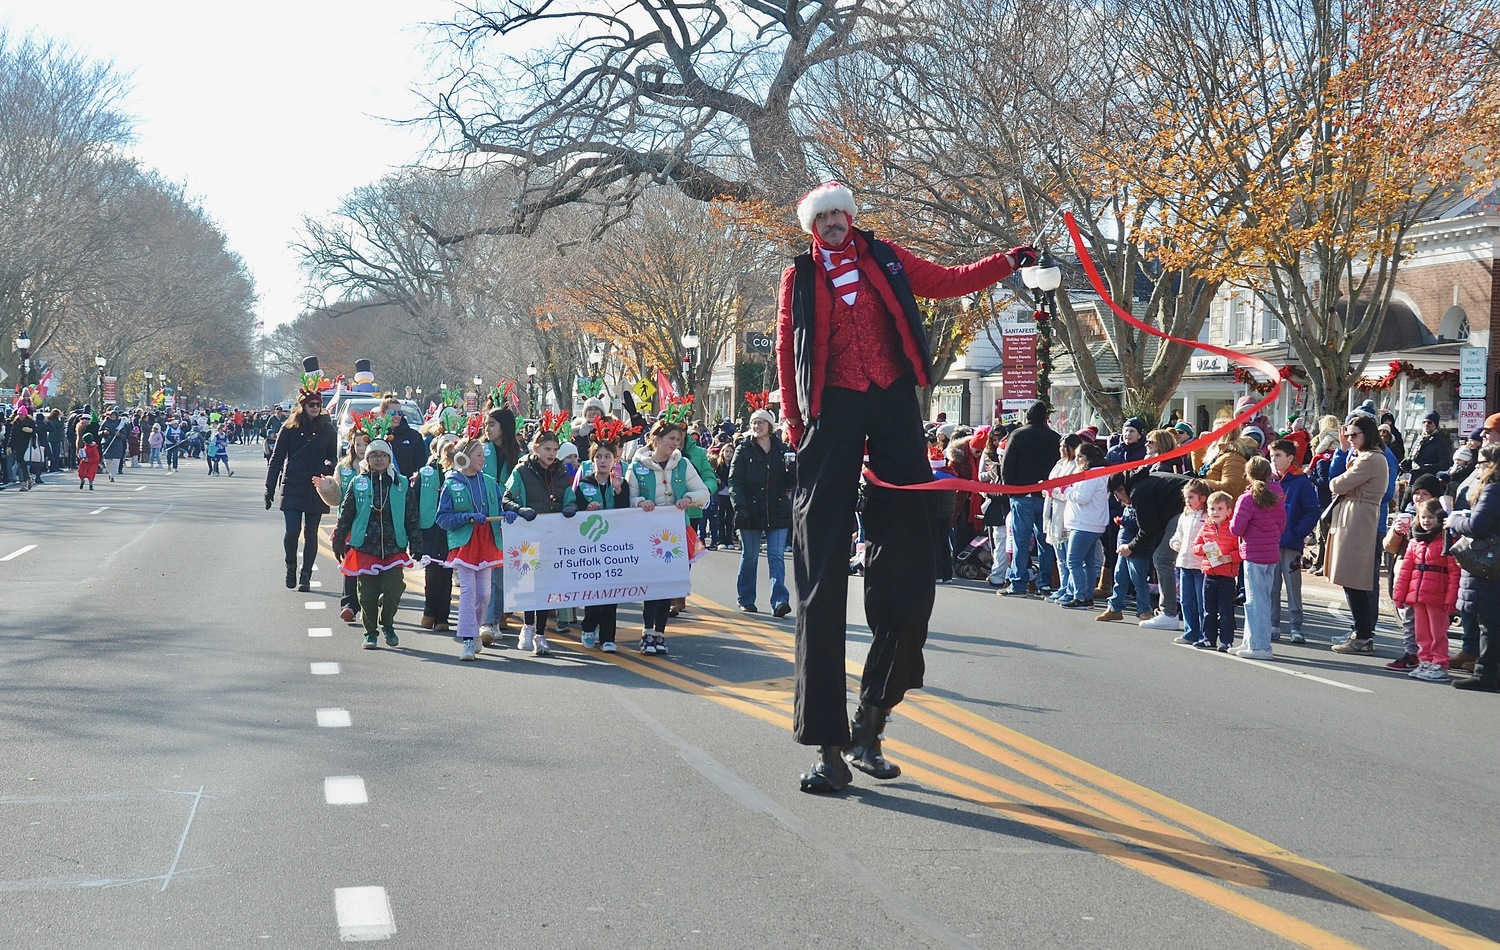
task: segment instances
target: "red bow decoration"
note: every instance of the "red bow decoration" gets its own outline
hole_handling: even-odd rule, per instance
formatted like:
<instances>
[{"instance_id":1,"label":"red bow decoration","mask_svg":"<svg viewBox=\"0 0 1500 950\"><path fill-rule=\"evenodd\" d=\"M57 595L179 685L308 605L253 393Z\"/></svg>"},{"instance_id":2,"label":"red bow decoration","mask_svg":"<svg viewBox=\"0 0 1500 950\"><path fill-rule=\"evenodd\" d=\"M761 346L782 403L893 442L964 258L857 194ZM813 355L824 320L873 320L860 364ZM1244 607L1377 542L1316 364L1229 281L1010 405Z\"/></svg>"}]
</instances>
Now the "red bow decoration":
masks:
<instances>
[{"instance_id":1,"label":"red bow decoration","mask_svg":"<svg viewBox=\"0 0 1500 950\"><path fill-rule=\"evenodd\" d=\"M744 393L745 402L752 411L756 411L769 408L769 391L763 391L758 393L748 391Z\"/></svg>"}]
</instances>

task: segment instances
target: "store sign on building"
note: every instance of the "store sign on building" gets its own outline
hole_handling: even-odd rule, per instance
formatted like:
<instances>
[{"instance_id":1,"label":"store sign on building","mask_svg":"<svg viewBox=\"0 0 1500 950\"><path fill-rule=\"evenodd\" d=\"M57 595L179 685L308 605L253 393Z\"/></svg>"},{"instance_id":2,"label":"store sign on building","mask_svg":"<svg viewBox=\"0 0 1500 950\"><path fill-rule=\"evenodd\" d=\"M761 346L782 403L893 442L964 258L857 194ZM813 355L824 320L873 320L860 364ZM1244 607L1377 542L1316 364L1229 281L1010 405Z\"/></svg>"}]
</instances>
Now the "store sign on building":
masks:
<instances>
[{"instance_id":1,"label":"store sign on building","mask_svg":"<svg viewBox=\"0 0 1500 950\"><path fill-rule=\"evenodd\" d=\"M1485 377L1487 362L1487 347L1462 347L1459 351L1459 399L1471 399L1482 400L1485 396Z\"/></svg>"},{"instance_id":2,"label":"store sign on building","mask_svg":"<svg viewBox=\"0 0 1500 950\"><path fill-rule=\"evenodd\" d=\"M1228 372L1228 359L1222 355L1212 354L1193 355L1189 361L1187 373L1196 375L1209 374L1219 374Z\"/></svg>"}]
</instances>

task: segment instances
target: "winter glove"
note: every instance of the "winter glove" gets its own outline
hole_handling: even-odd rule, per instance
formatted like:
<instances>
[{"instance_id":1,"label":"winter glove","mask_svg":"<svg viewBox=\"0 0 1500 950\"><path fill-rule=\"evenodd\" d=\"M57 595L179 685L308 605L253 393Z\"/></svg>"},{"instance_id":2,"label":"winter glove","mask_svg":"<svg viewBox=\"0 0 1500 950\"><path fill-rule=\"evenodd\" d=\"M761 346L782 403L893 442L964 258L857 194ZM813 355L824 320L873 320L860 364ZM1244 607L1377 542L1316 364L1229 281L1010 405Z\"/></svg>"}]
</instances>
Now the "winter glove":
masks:
<instances>
[{"instance_id":1,"label":"winter glove","mask_svg":"<svg viewBox=\"0 0 1500 950\"><path fill-rule=\"evenodd\" d=\"M504 512L503 517L506 524L514 524L517 519L517 512L513 510Z\"/></svg>"},{"instance_id":2,"label":"winter glove","mask_svg":"<svg viewBox=\"0 0 1500 950\"><path fill-rule=\"evenodd\" d=\"M336 536L332 538L332 544L333 550L336 560L342 561L347 553L347 542L341 537Z\"/></svg>"},{"instance_id":3,"label":"winter glove","mask_svg":"<svg viewBox=\"0 0 1500 950\"><path fill-rule=\"evenodd\" d=\"M1037 248L1029 245L1013 247L1007 254L1015 269L1018 269L1035 266L1040 256Z\"/></svg>"},{"instance_id":4,"label":"winter glove","mask_svg":"<svg viewBox=\"0 0 1500 950\"><path fill-rule=\"evenodd\" d=\"M561 510L561 514L566 518L571 518L575 516L578 510L575 505L565 505Z\"/></svg>"},{"instance_id":5,"label":"winter glove","mask_svg":"<svg viewBox=\"0 0 1500 950\"><path fill-rule=\"evenodd\" d=\"M535 510L529 507L523 507L518 510L517 513L521 519L530 522L536 518L537 514Z\"/></svg>"},{"instance_id":6,"label":"winter glove","mask_svg":"<svg viewBox=\"0 0 1500 950\"><path fill-rule=\"evenodd\" d=\"M476 512L471 515L473 522L477 525L486 523L487 519L485 515L478 512Z\"/></svg>"},{"instance_id":7,"label":"winter glove","mask_svg":"<svg viewBox=\"0 0 1500 950\"><path fill-rule=\"evenodd\" d=\"M268 491L264 494L265 509L269 511L272 506L274 501L274 492Z\"/></svg>"}]
</instances>

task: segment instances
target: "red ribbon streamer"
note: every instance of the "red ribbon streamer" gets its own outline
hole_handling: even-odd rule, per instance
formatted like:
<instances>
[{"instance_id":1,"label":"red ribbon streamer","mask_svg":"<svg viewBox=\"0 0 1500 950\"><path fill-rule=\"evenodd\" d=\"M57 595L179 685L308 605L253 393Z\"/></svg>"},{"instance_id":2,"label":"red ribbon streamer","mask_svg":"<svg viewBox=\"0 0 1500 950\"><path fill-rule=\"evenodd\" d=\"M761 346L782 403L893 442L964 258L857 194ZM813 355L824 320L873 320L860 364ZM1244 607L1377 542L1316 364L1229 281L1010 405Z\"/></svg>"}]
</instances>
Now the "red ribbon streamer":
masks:
<instances>
[{"instance_id":1,"label":"red ribbon streamer","mask_svg":"<svg viewBox=\"0 0 1500 950\"><path fill-rule=\"evenodd\" d=\"M1005 485L968 479L947 478L910 485L895 485L883 481L867 467L864 471L865 479L874 486L892 489L966 491L996 494L1031 494L1093 478L1104 477L1184 456L1216 442L1225 435L1250 420L1279 397L1284 381L1280 371L1266 360L1203 342L1176 337L1143 323L1114 301L1086 247L1074 215L1066 211L1064 219L1080 262L1094 290L1118 317L1133 327L1169 342L1223 356L1263 373L1274 384L1263 398L1223 425L1165 453L1144 459L1090 469L1086 471L1027 485Z\"/></svg>"}]
</instances>

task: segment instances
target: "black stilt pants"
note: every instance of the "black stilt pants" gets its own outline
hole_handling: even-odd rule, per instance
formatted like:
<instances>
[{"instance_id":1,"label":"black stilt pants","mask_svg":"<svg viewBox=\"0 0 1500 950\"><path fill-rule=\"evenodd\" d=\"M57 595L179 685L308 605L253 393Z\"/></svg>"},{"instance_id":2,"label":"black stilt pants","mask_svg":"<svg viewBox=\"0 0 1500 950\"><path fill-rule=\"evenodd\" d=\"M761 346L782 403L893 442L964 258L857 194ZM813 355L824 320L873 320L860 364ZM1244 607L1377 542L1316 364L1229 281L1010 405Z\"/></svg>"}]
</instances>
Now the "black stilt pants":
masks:
<instances>
[{"instance_id":1,"label":"black stilt pants","mask_svg":"<svg viewBox=\"0 0 1500 950\"><path fill-rule=\"evenodd\" d=\"M866 446L872 471L891 484L912 484L932 481L914 382L909 377L888 388L860 392L834 387L825 388L819 417L808 429L798 450L798 483L793 506L793 554L797 604L794 737L805 745L847 745L850 740L845 673L845 643L850 547ZM935 594L933 506L930 492L867 488L863 520L868 558L864 579L866 621L874 635L861 682L860 700L883 709L897 705L908 690L922 687L924 670L922 653Z\"/></svg>"}]
</instances>

